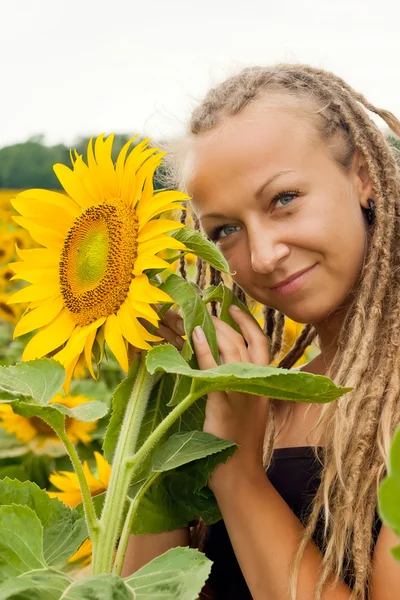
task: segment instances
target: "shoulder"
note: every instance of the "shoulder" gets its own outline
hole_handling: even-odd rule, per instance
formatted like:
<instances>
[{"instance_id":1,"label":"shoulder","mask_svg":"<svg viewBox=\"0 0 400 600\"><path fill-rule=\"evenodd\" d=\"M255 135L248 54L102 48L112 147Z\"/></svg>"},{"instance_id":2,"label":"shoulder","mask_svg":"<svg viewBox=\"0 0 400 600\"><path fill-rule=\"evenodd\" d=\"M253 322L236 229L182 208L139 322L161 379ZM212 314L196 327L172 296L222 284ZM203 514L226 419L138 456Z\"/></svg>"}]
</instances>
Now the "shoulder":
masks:
<instances>
[{"instance_id":1,"label":"shoulder","mask_svg":"<svg viewBox=\"0 0 400 600\"><path fill-rule=\"evenodd\" d=\"M383 524L378 537L373 556L373 570L371 584L371 600L384 600L398 597L400 586L400 563L395 560L391 552L392 548L399 545L400 541L396 534Z\"/></svg>"}]
</instances>

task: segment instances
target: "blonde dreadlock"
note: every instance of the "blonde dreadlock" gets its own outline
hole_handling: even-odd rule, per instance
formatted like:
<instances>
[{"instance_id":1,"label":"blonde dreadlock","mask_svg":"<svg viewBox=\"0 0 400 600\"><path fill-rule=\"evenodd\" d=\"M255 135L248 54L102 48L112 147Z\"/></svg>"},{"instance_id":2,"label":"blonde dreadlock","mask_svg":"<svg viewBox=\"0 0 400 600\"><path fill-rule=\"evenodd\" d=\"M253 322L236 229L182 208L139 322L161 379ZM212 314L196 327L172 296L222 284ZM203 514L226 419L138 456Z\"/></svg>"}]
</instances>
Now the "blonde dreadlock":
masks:
<instances>
[{"instance_id":1,"label":"blonde dreadlock","mask_svg":"<svg viewBox=\"0 0 400 600\"><path fill-rule=\"evenodd\" d=\"M400 123L392 113L375 107L340 78L329 72L306 65L280 64L270 68L258 67L247 68L209 91L204 100L191 116L189 136L200 135L219 126L225 119L237 114L251 103L261 98L280 101L277 106L301 113L313 124L322 139L329 145L336 161L345 169L350 166L355 150L359 150L365 161L372 185L376 209L376 222L371 231L361 279L355 300L349 310L339 336L337 352L327 374L339 385L353 387L353 391L335 402L324 406L312 433L316 433L317 445L324 438L326 449L321 481L304 534L292 563L291 596L295 599L299 567L304 550L311 539L322 510L325 518L325 549L314 600L319 600L331 576L336 583L344 574L345 569L351 568L353 575L353 597L366 600L371 577L372 532L377 498L377 487L384 473L390 440L400 419L400 329L398 323L400 308L400 223L399 216L400 178L395 153L366 111L378 114L395 134L400 135ZM272 342L271 353L273 358L281 350L285 316L266 306L264 330ZM308 324L280 365L289 369L316 336L314 328ZM273 407L271 403L271 416L266 433L265 464L270 464L275 433ZM176 179L180 176L179 152L172 151L171 175Z\"/></svg>"}]
</instances>

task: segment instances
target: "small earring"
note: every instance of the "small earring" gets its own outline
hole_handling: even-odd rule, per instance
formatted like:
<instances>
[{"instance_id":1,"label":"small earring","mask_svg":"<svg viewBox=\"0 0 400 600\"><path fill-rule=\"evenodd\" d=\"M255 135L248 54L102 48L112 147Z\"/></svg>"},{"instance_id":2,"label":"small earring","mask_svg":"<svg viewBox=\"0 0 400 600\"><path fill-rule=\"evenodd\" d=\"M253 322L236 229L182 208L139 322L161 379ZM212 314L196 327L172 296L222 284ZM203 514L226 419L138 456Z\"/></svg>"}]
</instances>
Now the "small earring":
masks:
<instances>
[{"instance_id":1,"label":"small earring","mask_svg":"<svg viewBox=\"0 0 400 600\"><path fill-rule=\"evenodd\" d=\"M374 200L370 199L368 199L368 204L369 208L368 209L364 209L366 215L367 221L370 226L374 225L375 221L375 204Z\"/></svg>"}]
</instances>

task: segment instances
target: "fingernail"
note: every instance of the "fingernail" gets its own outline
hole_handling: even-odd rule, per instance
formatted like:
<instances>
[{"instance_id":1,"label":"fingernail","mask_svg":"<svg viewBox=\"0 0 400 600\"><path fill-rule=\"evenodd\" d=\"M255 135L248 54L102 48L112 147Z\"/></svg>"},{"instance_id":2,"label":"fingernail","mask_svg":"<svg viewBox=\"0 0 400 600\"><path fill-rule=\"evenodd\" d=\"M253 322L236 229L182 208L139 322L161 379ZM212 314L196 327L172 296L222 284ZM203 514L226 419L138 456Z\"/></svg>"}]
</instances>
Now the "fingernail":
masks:
<instances>
[{"instance_id":1,"label":"fingernail","mask_svg":"<svg viewBox=\"0 0 400 600\"><path fill-rule=\"evenodd\" d=\"M204 342L206 338L205 337L204 332L200 326L196 326L193 331L193 334L195 338L198 342Z\"/></svg>"},{"instance_id":2,"label":"fingernail","mask_svg":"<svg viewBox=\"0 0 400 600\"><path fill-rule=\"evenodd\" d=\"M239 311L241 310L237 305L231 304L229 308L234 311Z\"/></svg>"}]
</instances>

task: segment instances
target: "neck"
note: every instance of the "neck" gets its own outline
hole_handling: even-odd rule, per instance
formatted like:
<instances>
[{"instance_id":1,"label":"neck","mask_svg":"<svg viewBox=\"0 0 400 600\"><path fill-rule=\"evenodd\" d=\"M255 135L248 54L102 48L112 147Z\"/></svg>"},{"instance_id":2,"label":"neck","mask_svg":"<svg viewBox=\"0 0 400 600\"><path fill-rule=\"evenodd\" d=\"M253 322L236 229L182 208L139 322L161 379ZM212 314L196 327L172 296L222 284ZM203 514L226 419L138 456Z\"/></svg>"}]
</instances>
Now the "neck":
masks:
<instances>
[{"instance_id":1,"label":"neck","mask_svg":"<svg viewBox=\"0 0 400 600\"><path fill-rule=\"evenodd\" d=\"M314 324L315 329L317 332L320 342L321 353L313 360L313 364L321 374L325 374L329 368L333 360L338 348L338 342L339 334L346 316L349 307L343 307L330 314L327 319L319 323Z\"/></svg>"}]
</instances>

